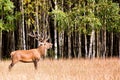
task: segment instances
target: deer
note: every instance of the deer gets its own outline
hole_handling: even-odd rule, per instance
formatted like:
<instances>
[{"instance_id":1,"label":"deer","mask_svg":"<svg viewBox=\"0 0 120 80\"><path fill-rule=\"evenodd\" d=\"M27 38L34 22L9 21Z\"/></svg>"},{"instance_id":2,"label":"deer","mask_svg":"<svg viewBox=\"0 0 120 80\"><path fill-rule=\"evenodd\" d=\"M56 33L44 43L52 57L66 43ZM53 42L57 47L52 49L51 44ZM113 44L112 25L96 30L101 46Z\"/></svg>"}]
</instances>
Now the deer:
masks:
<instances>
[{"instance_id":1,"label":"deer","mask_svg":"<svg viewBox=\"0 0 120 80\"><path fill-rule=\"evenodd\" d=\"M37 41L38 39L39 45L37 48L26 50L17 50L10 53L11 59L12 61L10 65L9 66L9 71L11 71L11 69L17 62L21 62L28 63L33 62L34 63L34 67L37 71L37 64L40 59L45 56L46 56L47 52L48 49L52 48L52 43L46 41L49 39L46 39L42 40L44 39L40 40L38 37L40 36L34 35L29 34L29 36L30 36L36 39Z\"/></svg>"}]
</instances>

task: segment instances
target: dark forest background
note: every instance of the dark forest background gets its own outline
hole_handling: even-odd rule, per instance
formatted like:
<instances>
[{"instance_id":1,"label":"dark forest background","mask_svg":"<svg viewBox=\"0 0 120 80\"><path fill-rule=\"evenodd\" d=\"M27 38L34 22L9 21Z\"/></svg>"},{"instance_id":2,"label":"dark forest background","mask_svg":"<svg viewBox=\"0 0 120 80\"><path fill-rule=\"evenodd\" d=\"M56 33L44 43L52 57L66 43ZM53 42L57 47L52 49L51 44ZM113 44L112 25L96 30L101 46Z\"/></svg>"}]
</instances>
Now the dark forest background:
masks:
<instances>
[{"instance_id":1,"label":"dark forest background","mask_svg":"<svg viewBox=\"0 0 120 80\"><path fill-rule=\"evenodd\" d=\"M120 0L0 0L0 59L9 58L10 58L10 52L15 50L22 49L27 50L25 49L30 49L35 48L38 46L38 42L34 39L33 38L28 36L29 33L35 33L40 34L40 38L45 38L50 37L48 41L53 43L53 47L52 49L48 51L48 57L57 59L58 58L100 58L115 57L119 57L120 59Z\"/></svg>"}]
</instances>

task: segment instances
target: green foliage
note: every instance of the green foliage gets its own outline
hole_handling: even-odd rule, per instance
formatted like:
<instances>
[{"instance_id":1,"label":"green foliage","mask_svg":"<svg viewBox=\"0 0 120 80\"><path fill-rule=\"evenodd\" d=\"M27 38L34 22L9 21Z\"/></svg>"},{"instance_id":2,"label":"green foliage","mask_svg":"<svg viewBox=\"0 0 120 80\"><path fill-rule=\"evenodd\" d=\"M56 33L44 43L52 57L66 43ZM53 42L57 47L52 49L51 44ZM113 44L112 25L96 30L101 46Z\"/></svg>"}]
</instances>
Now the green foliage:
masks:
<instances>
[{"instance_id":1,"label":"green foliage","mask_svg":"<svg viewBox=\"0 0 120 80\"><path fill-rule=\"evenodd\" d=\"M14 7L13 3L9 0L0 0L0 17L1 15L0 24L0 30L6 30L7 31L15 29L14 28L13 20L16 18L13 16L13 11Z\"/></svg>"},{"instance_id":2,"label":"green foliage","mask_svg":"<svg viewBox=\"0 0 120 80\"><path fill-rule=\"evenodd\" d=\"M108 28L107 26L108 31L116 31L120 29L116 29L120 26L119 22L120 22L119 7L119 4L115 3L108 4L111 6L109 6L109 10L108 13L109 11L107 18L108 16L107 21L108 25L107 23Z\"/></svg>"},{"instance_id":3,"label":"green foliage","mask_svg":"<svg viewBox=\"0 0 120 80\"><path fill-rule=\"evenodd\" d=\"M81 4L80 5L73 8L72 11L73 14L72 14L74 17L73 16L74 24L78 26L77 31L82 32L86 34L90 32L91 32L92 29L98 30L100 28L101 24L99 18L95 16L95 14L93 10L95 6L91 5L86 5L85 7L85 3Z\"/></svg>"},{"instance_id":4,"label":"green foliage","mask_svg":"<svg viewBox=\"0 0 120 80\"><path fill-rule=\"evenodd\" d=\"M3 30L4 30L3 23L1 19L0 21L0 31Z\"/></svg>"},{"instance_id":5,"label":"green foliage","mask_svg":"<svg viewBox=\"0 0 120 80\"><path fill-rule=\"evenodd\" d=\"M53 14L52 15L55 21L56 18L58 28L57 26L57 28L59 32L60 32L66 28L67 25L68 27L67 23L68 25L69 21L68 17L66 13L60 10L54 10L49 14ZM55 18L55 16L56 16L56 17Z\"/></svg>"},{"instance_id":6,"label":"green foliage","mask_svg":"<svg viewBox=\"0 0 120 80\"><path fill-rule=\"evenodd\" d=\"M44 0L25 0L23 1L24 11L25 17L25 21L28 26L28 27L33 26L34 26L35 29L37 29L36 26L36 17L38 17L39 20L42 24L43 19L42 21L42 18L44 14L48 14L48 8L47 1L46 0L42 1ZM36 11L36 6L38 9L38 11ZM39 15L37 15L37 14L38 14ZM42 25L41 24L41 26L42 26Z\"/></svg>"},{"instance_id":7,"label":"green foliage","mask_svg":"<svg viewBox=\"0 0 120 80\"><path fill-rule=\"evenodd\" d=\"M118 27L120 26L119 21L120 21L119 8L119 4L115 3L112 2L112 1L109 1L105 2L101 2L98 4L97 5L97 16L100 20L103 27L103 28L106 27L108 31L117 31ZM104 26L105 25L107 26Z\"/></svg>"},{"instance_id":8,"label":"green foliage","mask_svg":"<svg viewBox=\"0 0 120 80\"><path fill-rule=\"evenodd\" d=\"M14 7L13 3L9 0L0 0L0 10L1 12L3 8L4 12L11 12L12 14L13 10L12 10Z\"/></svg>"},{"instance_id":9,"label":"green foliage","mask_svg":"<svg viewBox=\"0 0 120 80\"><path fill-rule=\"evenodd\" d=\"M77 31L82 32L86 34L86 33L90 33L92 30L93 29L97 31L106 27L107 30L110 31L120 31L119 29L120 23L119 24L120 20L119 9L119 4L111 2L113 1L111 0L87 0L87 4L86 5L84 1L81 2L83 3L77 4L73 7L72 8L70 7L74 4L69 1L71 0L67 1L68 5L70 9L67 10L69 11L64 12L60 10L53 10L52 14L55 15L56 15L57 24L59 32L60 31L61 31L67 28L68 29L69 29L70 34L73 31ZM78 28L74 30L75 25Z\"/></svg>"}]
</instances>

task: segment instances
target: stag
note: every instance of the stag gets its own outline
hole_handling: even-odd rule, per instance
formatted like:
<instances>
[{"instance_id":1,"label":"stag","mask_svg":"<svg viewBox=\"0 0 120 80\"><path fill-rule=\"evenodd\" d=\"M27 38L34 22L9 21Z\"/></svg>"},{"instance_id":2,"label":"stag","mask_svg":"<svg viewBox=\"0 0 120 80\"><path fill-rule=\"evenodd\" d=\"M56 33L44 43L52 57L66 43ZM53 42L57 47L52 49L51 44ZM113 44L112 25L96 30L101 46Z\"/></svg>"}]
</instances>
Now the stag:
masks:
<instances>
[{"instance_id":1,"label":"stag","mask_svg":"<svg viewBox=\"0 0 120 80\"><path fill-rule=\"evenodd\" d=\"M26 63L33 62L34 64L35 69L37 69L37 64L40 59L41 58L47 54L47 50L51 48L52 48L52 43L46 41L49 39L45 39L43 40L42 38L42 41L36 37L40 37L38 36L29 34L29 36L33 37L39 41L39 45L38 48L26 50L18 50L11 52L11 55L10 53L12 61L10 65L9 66L9 72L13 66L18 62L22 62Z\"/></svg>"}]
</instances>

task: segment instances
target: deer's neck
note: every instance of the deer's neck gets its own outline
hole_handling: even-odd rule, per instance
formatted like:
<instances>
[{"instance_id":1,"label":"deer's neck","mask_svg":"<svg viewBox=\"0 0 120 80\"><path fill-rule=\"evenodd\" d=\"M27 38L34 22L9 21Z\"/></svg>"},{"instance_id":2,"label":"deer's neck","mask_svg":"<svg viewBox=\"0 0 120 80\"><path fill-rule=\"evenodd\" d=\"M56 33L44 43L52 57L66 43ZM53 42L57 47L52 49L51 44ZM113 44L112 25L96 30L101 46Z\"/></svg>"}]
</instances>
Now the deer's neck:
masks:
<instances>
[{"instance_id":1,"label":"deer's neck","mask_svg":"<svg viewBox=\"0 0 120 80\"><path fill-rule=\"evenodd\" d=\"M38 52L39 52L41 56L46 56L47 52L47 48L46 50L45 46L42 46L38 47Z\"/></svg>"}]
</instances>

